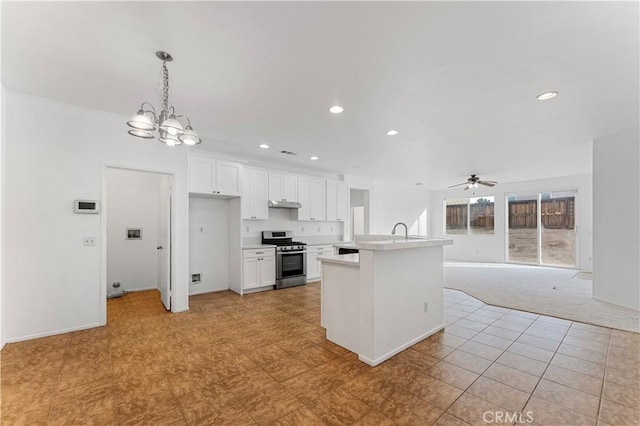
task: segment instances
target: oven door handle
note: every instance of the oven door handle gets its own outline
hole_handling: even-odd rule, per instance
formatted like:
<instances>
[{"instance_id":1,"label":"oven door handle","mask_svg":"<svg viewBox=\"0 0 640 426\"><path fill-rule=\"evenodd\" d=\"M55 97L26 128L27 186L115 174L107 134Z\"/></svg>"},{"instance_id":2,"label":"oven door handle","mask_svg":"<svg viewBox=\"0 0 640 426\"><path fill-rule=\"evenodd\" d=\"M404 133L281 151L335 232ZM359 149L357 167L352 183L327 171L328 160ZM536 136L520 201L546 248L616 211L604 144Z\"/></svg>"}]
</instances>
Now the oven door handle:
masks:
<instances>
[{"instance_id":1,"label":"oven door handle","mask_svg":"<svg viewBox=\"0 0 640 426\"><path fill-rule=\"evenodd\" d=\"M285 251L277 252L278 255L298 254L306 253L308 251L304 250L299 250L301 251Z\"/></svg>"}]
</instances>

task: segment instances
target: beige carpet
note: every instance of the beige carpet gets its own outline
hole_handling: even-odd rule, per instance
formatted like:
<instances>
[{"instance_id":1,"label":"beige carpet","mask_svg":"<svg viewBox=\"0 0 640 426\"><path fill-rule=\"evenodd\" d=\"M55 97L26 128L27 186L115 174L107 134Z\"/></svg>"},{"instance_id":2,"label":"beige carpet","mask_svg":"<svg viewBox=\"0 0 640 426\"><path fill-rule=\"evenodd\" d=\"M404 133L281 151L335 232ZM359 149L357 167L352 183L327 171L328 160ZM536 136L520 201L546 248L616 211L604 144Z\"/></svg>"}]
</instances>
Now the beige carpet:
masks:
<instances>
[{"instance_id":1,"label":"beige carpet","mask_svg":"<svg viewBox=\"0 0 640 426\"><path fill-rule=\"evenodd\" d=\"M460 290L488 304L505 307L597 325L629 331L640 332L640 312L635 310L592 299L592 284L590 274L580 273L575 270L504 264L445 262L445 287Z\"/></svg>"}]
</instances>

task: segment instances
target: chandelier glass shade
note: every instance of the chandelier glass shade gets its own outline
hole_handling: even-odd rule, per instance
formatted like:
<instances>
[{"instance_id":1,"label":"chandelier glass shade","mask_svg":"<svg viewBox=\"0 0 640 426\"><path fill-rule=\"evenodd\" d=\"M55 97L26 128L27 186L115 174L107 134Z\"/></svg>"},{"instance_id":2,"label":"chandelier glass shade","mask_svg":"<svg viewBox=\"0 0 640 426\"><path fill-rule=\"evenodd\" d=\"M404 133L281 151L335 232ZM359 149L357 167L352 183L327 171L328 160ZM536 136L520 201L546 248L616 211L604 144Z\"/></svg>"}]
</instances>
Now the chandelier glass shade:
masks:
<instances>
[{"instance_id":1,"label":"chandelier glass shade","mask_svg":"<svg viewBox=\"0 0 640 426\"><path fill-rule=\"evenodd\" d=\"M184 115L180 115L176 116L174 107L169 105L168 94L169 96L169 77L166 62L173 60L172 56L166 52L158 51L155 55L163 61L162 70L163 83L160 97L162 109L158 115L153 105L148 102L144 102L138 111L126 124L133 129L127 132L133 136L145 139L152 139L156 137L153 132L157 131L158 140L168 146L178 146L184 144L189 146L200 144L202 141L192 127L189 118ZM186 126L179 121L184 120Z\"/></svg>"}]
</instances>

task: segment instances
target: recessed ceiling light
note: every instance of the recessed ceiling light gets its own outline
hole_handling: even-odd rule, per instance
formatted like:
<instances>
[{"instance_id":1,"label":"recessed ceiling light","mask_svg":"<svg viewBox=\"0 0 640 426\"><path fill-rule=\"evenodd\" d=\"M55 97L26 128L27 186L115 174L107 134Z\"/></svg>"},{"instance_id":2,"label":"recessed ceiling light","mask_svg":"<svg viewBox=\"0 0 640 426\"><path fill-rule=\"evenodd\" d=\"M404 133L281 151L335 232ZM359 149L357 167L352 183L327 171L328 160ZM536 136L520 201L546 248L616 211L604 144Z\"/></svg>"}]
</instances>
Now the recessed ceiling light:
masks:
<instances>
[{"instance_id":1,"label":"recessed ceiling light","mask_svg":"<svg viewBox=\"0 0 640 426\"><path fill-rule=\"evenodd\" d=\"M329 110L331 113L336 114L342 113L344 110L344 108L338 105L334 105L336 106L332 106Z\"/></svg>"},{"instance_id":2,"label":"recessed ceiling light","mask_svg":"<svg viewBox=\"0 0 640 426\"><path fill-rule=\"evenodd\" d=\"M311 155L310 160L317 160L320 158L316 156L312 156Z\"/></svg>"},{"instance_id":3,"label":"recessed ceiling light","mask_svg":"<svg viewBox=\"0 0 640 426\"><path fill-rule=\"evenodd\" d=\"M392 130L388 130L386 133L387 136L394 136L399 134L400 133L396 130L390 129Z\"/></svg>"},{"instance_id":4,"label":"recessed ceiling light","mask_svg":"<svg viewBox=\"0 0 640 426\"><path fill-rule=\"evenodd\" d=\"M545 92L537 96L537 99L542 101L551 99L557 96L558 94L558 92L554 91L548 91L550 92Z\"/></svg>"},{"instance_id":5,"label":"recessed ceiling light","mask_svg":"<svg viewBox=\"0 0 640 426\"><path fill-rule=\"evenodd\" d=\"M267 144L260 144L259 147L263 149L268 149L270 146Z\"/></svg>"}]
</instances>

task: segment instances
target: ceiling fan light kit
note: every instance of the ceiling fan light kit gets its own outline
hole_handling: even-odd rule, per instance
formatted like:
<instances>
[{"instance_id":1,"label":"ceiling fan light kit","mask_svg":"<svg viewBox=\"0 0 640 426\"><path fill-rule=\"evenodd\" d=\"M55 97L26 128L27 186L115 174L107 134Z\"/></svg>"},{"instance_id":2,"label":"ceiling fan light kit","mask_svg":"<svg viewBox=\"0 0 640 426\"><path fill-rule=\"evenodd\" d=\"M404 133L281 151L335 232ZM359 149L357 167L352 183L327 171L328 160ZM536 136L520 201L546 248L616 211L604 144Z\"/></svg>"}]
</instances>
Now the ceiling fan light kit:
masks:
<instances>
[{"instance_id":1,"label":"ceiling fan light kit","mask_svg":"<svg viewBox=\"0 0 640 426\"><path fill-rule=\"evenodd\" d=\"M152 139L156 137L153 132L157 130L159 141L169 146L178 146L184 144L190 146L200 144L202 141L196 132L192 128L189 118L184 115L176 115L174 106L169 106L169 76L166 62L170 62L174 59L169 53L162 51L157 51L156 56L163 62L162 69L162 76L163 80L161 97L161 109L159 116L151 103L147 102L143 102L140 108L133 118L127 122L127 125L133 129L127 132L133 136L145 139ZM186 126L181 123L180 118L186 122Z\"/></svg>"},{"instance_id":2,"label":"ceiling fan light kit","mask_svg":"<svg viewBox=\"0 0 640 426\"><path fill-rule=\"evenodd\" d=\"M489 181L485 180L485 181L481 180L477 175L473 174L466 180L468 181L461 183L453 185L448 187L449 189L464 185L465 185L464 190L467 190L471 188L477 188L481 185L489 187L495 186L499 182L495 181Z\"/></svg>"}]
</instances>

